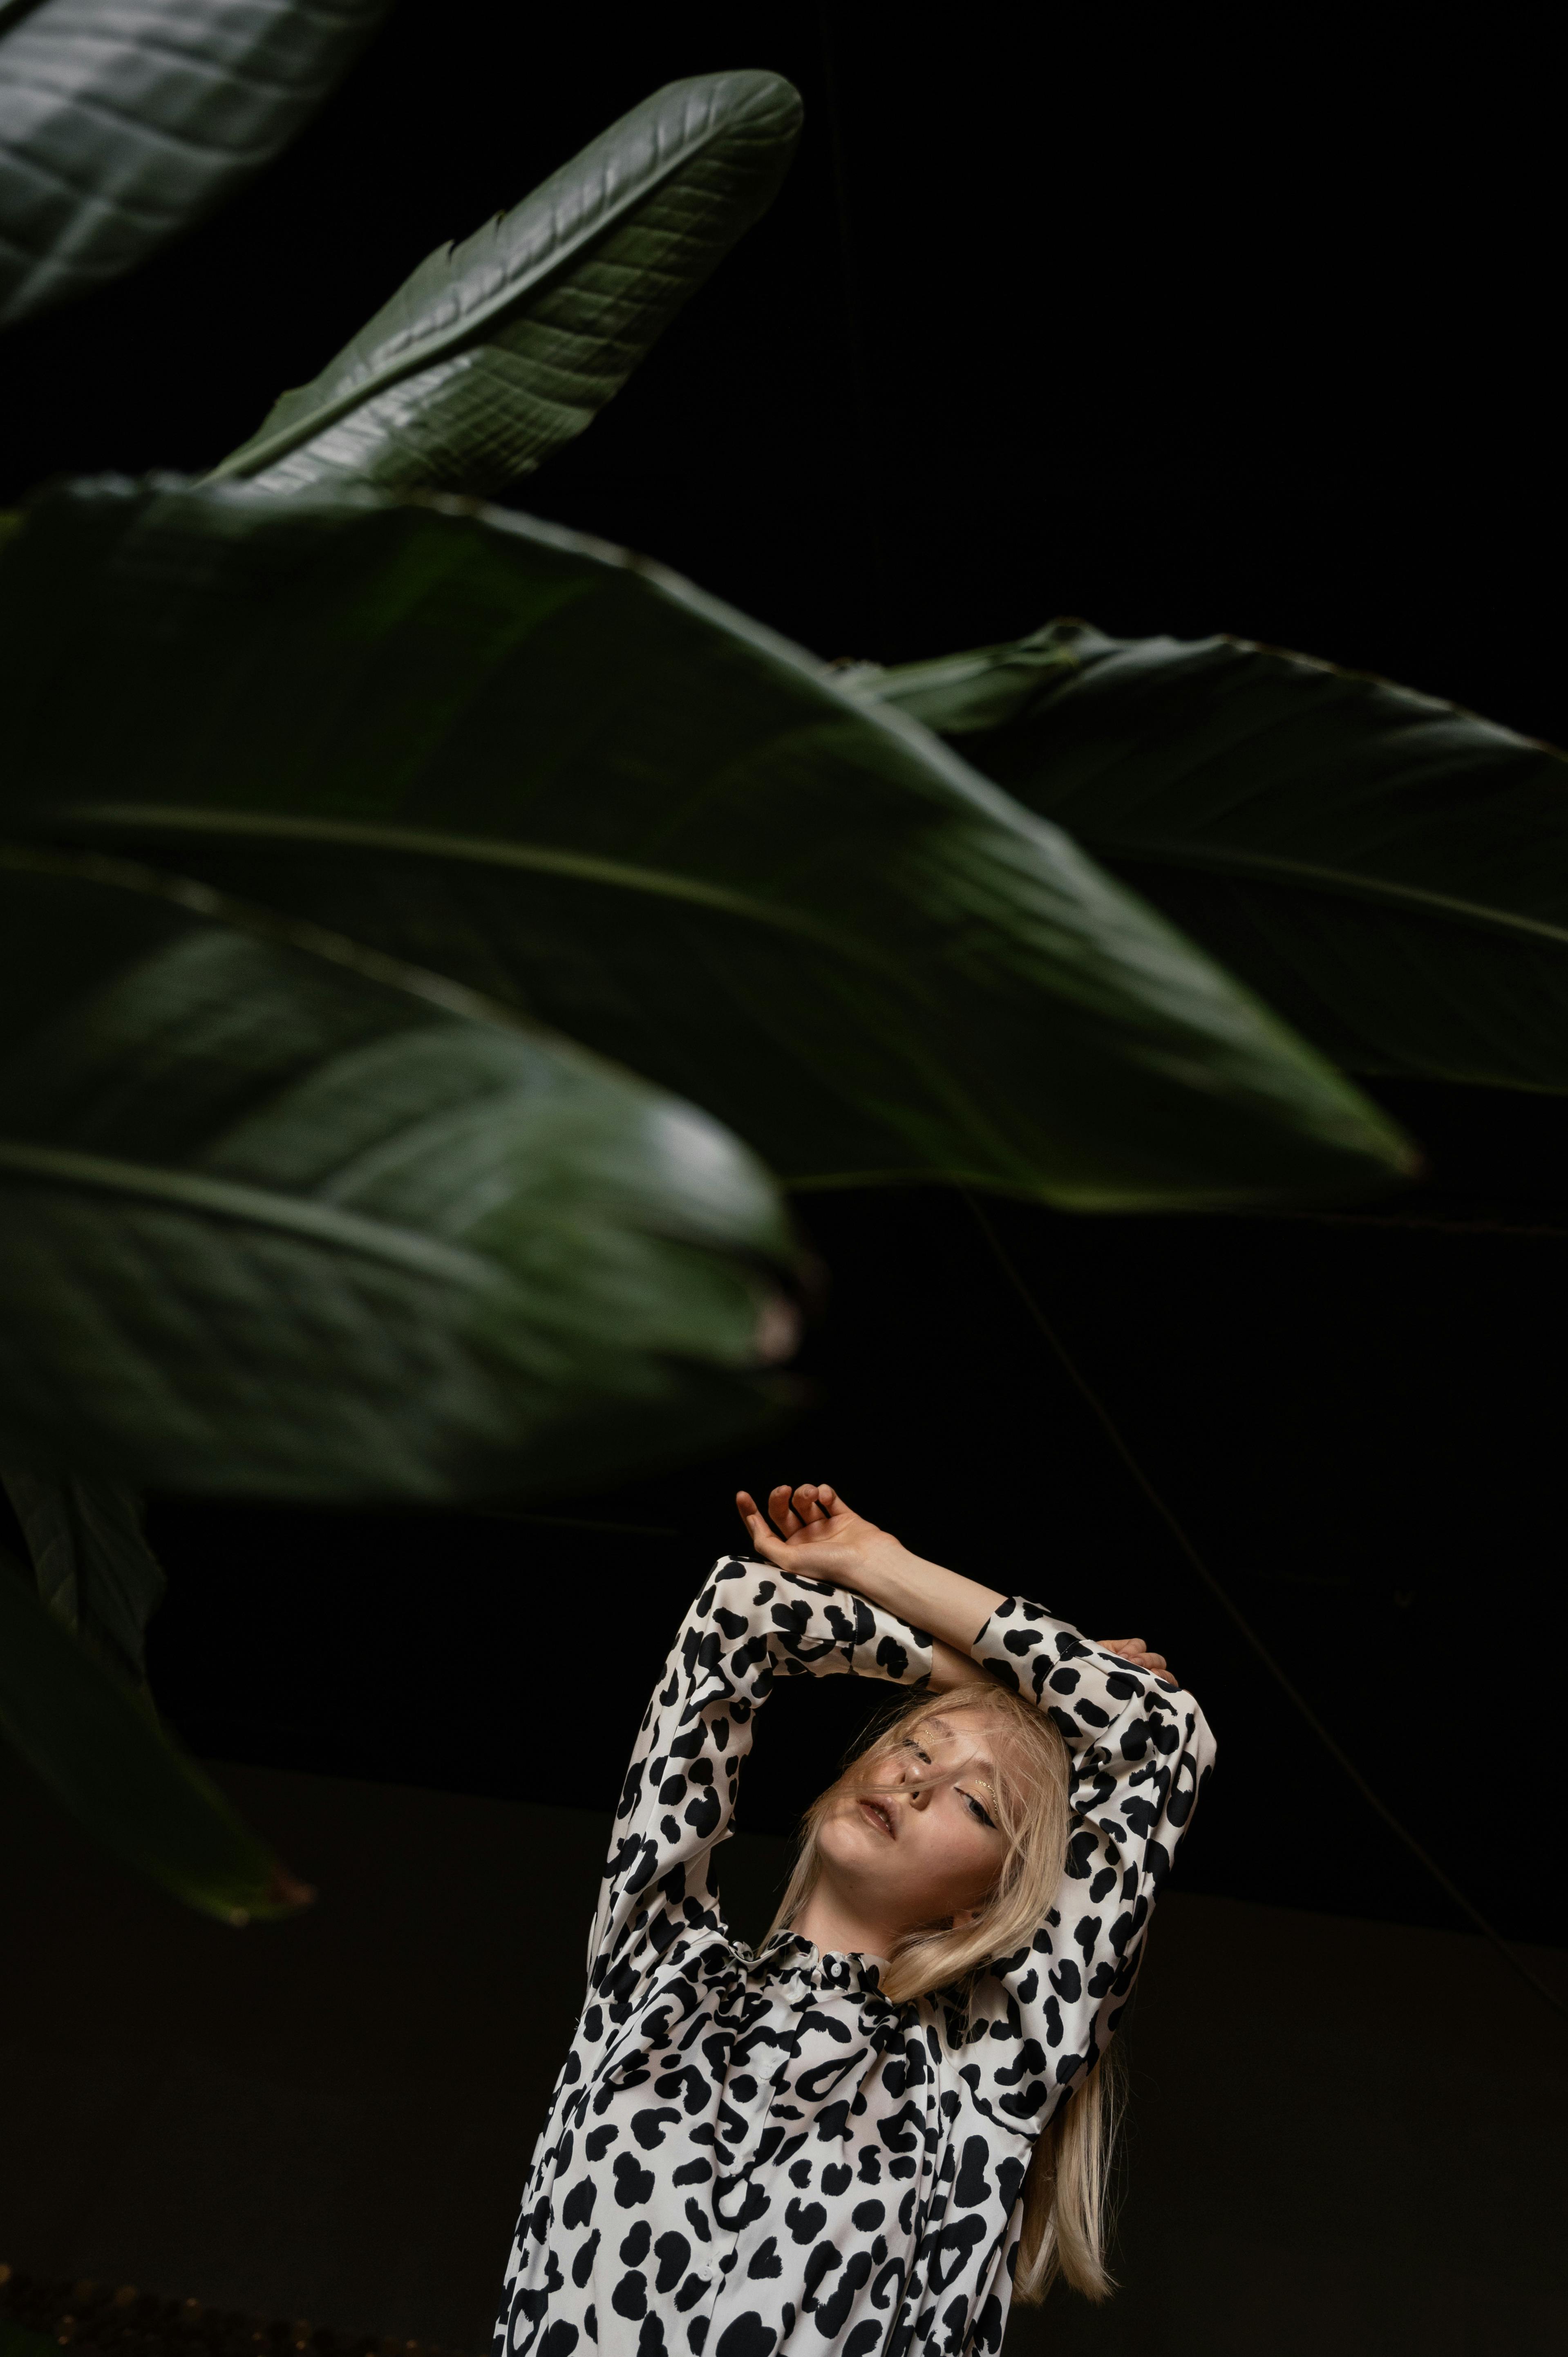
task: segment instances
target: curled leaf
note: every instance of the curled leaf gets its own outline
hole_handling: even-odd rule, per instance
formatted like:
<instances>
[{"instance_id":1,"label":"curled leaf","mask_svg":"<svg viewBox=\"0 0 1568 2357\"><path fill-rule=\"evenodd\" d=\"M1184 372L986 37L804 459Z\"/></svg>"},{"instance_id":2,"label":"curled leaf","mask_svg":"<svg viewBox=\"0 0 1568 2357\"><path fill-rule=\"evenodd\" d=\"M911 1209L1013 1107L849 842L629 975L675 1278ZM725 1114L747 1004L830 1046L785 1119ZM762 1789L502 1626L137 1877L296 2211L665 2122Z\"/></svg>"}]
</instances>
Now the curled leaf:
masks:
<instances>
[{"instance_id":1,"label":"curled leaf","mask_svg":"<svg viewBox=\"0 0 1568 2357\"><path fill-rule=\"evenodd\" d=\"M274 492L347 485L488 492L523 477L590 424L725 253L770 202L792 154L801 119L798 93L776 74L732 71L671 84L634 109L522 201L457 245L437 249L309 385L283 393L254 436L215 468L212 479L246 475Z\"/></svg>"},{"instance_id":2,"label":"curled leaf","mask_svg":"<svg viewBox=\"0 0 1568 2357\"><path fill-rule=\"evenodd\" d=\"M293 1913L314 1895L245 1827L209 1778L164 1730L149 1706L70 1635L11 1558L0 1553L0 1728L69 1813L130 1865L196 1909L233 1925Z\"/></svg>"}]
</instances>

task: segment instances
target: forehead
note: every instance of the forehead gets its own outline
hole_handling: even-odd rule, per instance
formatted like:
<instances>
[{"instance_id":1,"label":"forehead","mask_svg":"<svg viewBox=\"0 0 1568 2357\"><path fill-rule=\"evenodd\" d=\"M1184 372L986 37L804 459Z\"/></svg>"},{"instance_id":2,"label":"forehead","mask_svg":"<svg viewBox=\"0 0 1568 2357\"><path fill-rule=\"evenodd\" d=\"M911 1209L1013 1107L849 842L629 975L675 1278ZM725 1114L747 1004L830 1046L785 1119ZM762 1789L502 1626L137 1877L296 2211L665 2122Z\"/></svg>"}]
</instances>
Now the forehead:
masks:
<instances>
[{"instance_id":1,"label":"forehead","mask_svg":"<svg viewBox=\"0 0 1568 2357\"><path fill-rule=\"evenodd\" d=\"M919 1732L928 1745L972 1750L984 1745L991 1735L993 1723L989 1713L972 1708L956 1708L951 1710L929 1713L918 1721Z\"/></svg>"}]
</instances>

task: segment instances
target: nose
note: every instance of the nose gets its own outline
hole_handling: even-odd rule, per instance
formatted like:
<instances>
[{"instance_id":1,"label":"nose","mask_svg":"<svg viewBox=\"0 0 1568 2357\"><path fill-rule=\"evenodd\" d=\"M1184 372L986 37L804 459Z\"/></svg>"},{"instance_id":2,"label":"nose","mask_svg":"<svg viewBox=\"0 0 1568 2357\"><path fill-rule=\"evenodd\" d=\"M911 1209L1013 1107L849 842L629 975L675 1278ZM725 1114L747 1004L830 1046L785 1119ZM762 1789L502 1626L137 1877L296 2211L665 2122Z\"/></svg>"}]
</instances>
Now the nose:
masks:
<instances>
[{"instance_id":1,"label":"nose","mask_svg":"<svg viewBox=\"0 0 1568 2357\"><path fill-rule=\"evenodd\" d=\"M909 1770L902 1764L896 1764L890 1779L884 1781L884 1790L888 1800L897 1799L912 1809L923 1810L928 1806L932 1795L929 1787L909 1791L908 1786Z\"/></svg>"}]
</instances>

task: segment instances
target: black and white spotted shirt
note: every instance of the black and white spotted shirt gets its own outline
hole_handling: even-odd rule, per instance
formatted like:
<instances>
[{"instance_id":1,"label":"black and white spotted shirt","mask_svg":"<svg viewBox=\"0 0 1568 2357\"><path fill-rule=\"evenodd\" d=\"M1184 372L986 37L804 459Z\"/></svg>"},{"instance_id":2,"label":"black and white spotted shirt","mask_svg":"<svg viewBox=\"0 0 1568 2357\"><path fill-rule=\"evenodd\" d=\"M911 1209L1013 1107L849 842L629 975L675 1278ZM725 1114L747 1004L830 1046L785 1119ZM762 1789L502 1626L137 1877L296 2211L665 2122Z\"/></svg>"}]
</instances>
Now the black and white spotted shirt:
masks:
<instances>
[{"instance_id":1,"label":"black and white spotted shirt","mask_svg":"<svg viewBox=\"0 0 1568 2357\"><path fill-rule=\"evenodd\" d=\"M1074 1824L1065 1880L1029 1946L995 1963L969 1990L891 2005L873 1964L780 1933L757 1954L727 1932L710 1875L714 1848L727 1834L754 1715L779 1675L849 1673L917 1685L930 1674L929 1641L854 1595L742 1559L722 1557L686 1618L645 1717L626 1781L589 1951L589 1995L536 2152L507 2277L495 2356L771 2357L787 2347L812 2357L996 2351L1006 2318L1022 2181L1035 2138L1110 2038L1133 1984L1151 1907L1212 1755L1208 1728L1191 1696L1159 1685L1030 1602L1005 1600L973 1641L976 1663L1050 1711L1072 1753Z\"/></svg>"}]
</instances>

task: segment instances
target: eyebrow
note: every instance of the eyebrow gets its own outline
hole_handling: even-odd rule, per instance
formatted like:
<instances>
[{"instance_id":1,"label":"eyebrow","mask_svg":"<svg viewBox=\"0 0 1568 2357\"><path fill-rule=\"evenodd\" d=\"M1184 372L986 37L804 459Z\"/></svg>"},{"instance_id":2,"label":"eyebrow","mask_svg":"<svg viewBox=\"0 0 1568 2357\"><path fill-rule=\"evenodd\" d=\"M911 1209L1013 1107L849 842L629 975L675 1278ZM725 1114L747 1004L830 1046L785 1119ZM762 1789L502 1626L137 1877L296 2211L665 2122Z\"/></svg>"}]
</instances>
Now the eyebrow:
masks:
<instances>
[{"instance_id":1,"label":"eyebrow","mask_svg":"<svg viewBox=\"0 0 1568 2357\"><path fill-rule=\"evenodd\" d=\"M966 1772L982 1772L993 1777L996 1771L992 1761L982 1753L965 1762ZM935 1729L950 1738L953 1739L953 1731L949 1721L938 1714L931 1714L923 1722L924 1727Z\"/></svg>"}]
</instances>

